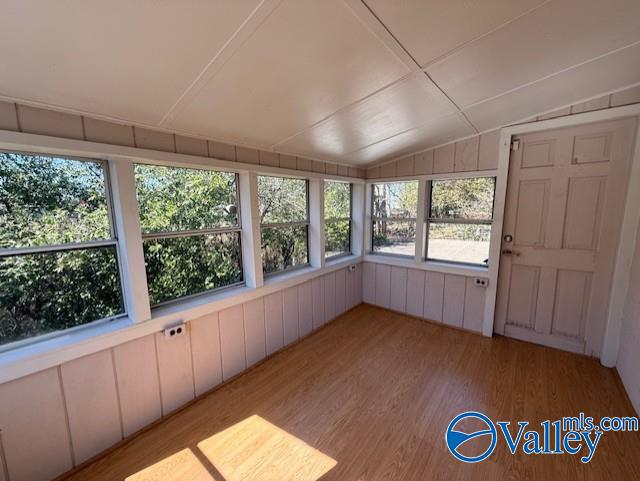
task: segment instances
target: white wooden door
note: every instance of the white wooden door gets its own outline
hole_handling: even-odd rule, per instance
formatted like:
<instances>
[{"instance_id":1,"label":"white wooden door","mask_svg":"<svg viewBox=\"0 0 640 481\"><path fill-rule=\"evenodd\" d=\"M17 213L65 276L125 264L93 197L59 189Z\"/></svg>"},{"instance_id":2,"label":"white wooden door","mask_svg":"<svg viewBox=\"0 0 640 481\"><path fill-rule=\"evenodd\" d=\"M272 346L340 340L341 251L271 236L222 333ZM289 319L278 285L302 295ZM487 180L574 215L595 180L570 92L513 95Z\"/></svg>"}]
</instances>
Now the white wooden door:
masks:
<instances>
[{"instance_id":1,"label":"white wooden door","mask_svg":"<svg viewBox=\"0 0 640 481\"><path fill-rule=\"evenodd\" d=\"M524 340L599 357L608 305L609 293L626 195L631 155L637 119L631 118L534 133L514 137L514 145L511 151L496 313L496 332Z\"/></svg>"}]
</instances>

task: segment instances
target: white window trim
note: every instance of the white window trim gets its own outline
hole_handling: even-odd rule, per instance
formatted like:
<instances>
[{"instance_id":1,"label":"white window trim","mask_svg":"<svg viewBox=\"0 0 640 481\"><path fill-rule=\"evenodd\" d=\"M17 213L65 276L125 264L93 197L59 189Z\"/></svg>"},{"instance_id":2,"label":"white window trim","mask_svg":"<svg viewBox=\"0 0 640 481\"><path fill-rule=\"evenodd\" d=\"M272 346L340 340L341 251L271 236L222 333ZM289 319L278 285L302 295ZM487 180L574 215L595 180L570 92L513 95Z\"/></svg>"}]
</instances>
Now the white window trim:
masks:
<instances>
[{"instance_id":1,"label":"white window trim","mask_svg":"<svg viewBox=\"0 0 640 481\"><path fill-rule=\"evenodd\" d=\"M350 191L349 208L349 218L342 217L334 218L324 218L324 189L326 186L327 180L323 184L323 221L324 233L326 236L326 227L327 223L331 223L349 221L349 250L329 257L326 256L326 244L324 246L325 250L324 254L325 258L325 262L330 262L352 255L353 251L352 241L353 217L353 201L354 191L352 183L348 183ZM326 238L322 241L326 242Z\"/></svg>"},{"instance_id":2,"label":"white window trim","mask_svg":"<svg viewBox=\"0 0 640 481\"><path fill-rule=\"evenodd\" d=\"M19 342L0 353L0 384L134 339L161 331L164 327L197 318L300 283L362 261L361 251L324 266L323 179L339 180L364 187L364 179L241 163L203 157L8 131L0 131L0 150L20 151L108 161L113 205L113 220L117 233L121 270L121 280L127 314L111 320L103 320L54 334L36 337L24 343ZM246 285L204 293L150 309L133 170L133 163L196 168L238 173L241 208L243 271ZM309 253L311 265L294 271L286 271L265 281L262 272L258 200L257 195L257 174L305 179L309 182ZM363 233L363 216L353 224ZM362 238L353 237L354 245L362 245Z\"/></svg>"}]
</instances>

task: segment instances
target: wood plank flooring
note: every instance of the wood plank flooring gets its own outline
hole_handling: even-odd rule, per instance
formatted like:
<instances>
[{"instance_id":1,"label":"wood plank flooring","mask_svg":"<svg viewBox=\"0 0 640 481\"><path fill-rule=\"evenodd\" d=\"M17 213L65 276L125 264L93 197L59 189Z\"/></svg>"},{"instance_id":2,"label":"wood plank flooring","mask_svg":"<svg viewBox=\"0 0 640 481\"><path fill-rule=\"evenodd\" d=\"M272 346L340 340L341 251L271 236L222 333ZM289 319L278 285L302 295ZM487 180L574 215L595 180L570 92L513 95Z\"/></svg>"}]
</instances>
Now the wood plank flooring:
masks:
<instances>
[{"instance_id":1,"label":"wood plank flooring","mask_svg":"<svg viewBox=\"0 0 640 481\"><path fill-rule=\"evenodd\" d=\"M640 433L604 433L592 462L583 465L576 455L510 455L502 437L494 453L482 463L465 464L453 458L445 447L444 434L450 419L464 410L482 411L494 420L529 421L536 427L541 420L577 415L581 410L594 417L635 415L615 373L589 358L505 338L488 339L362 304L310 337L284 351L68 477L77 481L172 481L301 480L371 481L386 480L640 480Z\"/></svg>"}]
</instances>

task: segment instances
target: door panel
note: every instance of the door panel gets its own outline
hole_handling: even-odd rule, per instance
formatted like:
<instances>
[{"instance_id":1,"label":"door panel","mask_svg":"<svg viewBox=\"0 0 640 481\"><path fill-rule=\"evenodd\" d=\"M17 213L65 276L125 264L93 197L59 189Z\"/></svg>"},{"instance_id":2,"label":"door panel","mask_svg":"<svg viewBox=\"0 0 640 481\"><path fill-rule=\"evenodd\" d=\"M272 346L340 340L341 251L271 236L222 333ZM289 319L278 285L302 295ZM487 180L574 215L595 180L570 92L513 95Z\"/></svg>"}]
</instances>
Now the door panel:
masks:
<instances>
[{"instance_id":1,"label":"door panel","mask_svg":"<svg viewBox=\"0 0 640 481\"><path fill-rule=\"evenodd\" d=\"M599 356L608 302L609 291L625 200L633 140L636 129L636 118L631 118L528 134L516 137L518 147L511 153L503 235L512 235L512 241L503 236L496 315L496 332L526 340L573 351Z\"/></svg>"}]
</instances>

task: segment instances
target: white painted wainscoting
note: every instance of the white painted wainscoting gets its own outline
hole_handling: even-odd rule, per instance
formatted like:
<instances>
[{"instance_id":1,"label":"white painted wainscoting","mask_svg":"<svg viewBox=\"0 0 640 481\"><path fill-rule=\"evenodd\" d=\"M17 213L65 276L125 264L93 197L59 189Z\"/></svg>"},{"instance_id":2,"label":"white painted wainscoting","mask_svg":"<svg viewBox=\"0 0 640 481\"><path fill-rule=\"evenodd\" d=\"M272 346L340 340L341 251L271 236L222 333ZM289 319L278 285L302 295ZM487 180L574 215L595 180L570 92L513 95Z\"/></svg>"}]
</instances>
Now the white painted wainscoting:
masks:
<instances>
[{"instance_id":1,"label":"white painted wainscoting","mask_svg":"<svg viewBox=\"0 0 640 481\"><path fill-rule=\"evenodd\" d=\"M486 292L486 288L475 286L474 277L391 265L366 261L363 265L363 302L414 316L479 333L482 333Z\"/></svg>"},{"instance_id":2,"label":"white painted wainscoting","mask_svg":"<svg viewBox=\"0 0 640 481\"><path fill-rule=\"evenodd\" d=\"M275 352L305 336L362 302L362 263L353 272L345 267L205 316L190 320L185 335L167 339L162 333L151 334L0 385L0 414L1 438L0 481L43 481L51 479L90 458L249 368Z\"/></svg>"}]
</instances>

